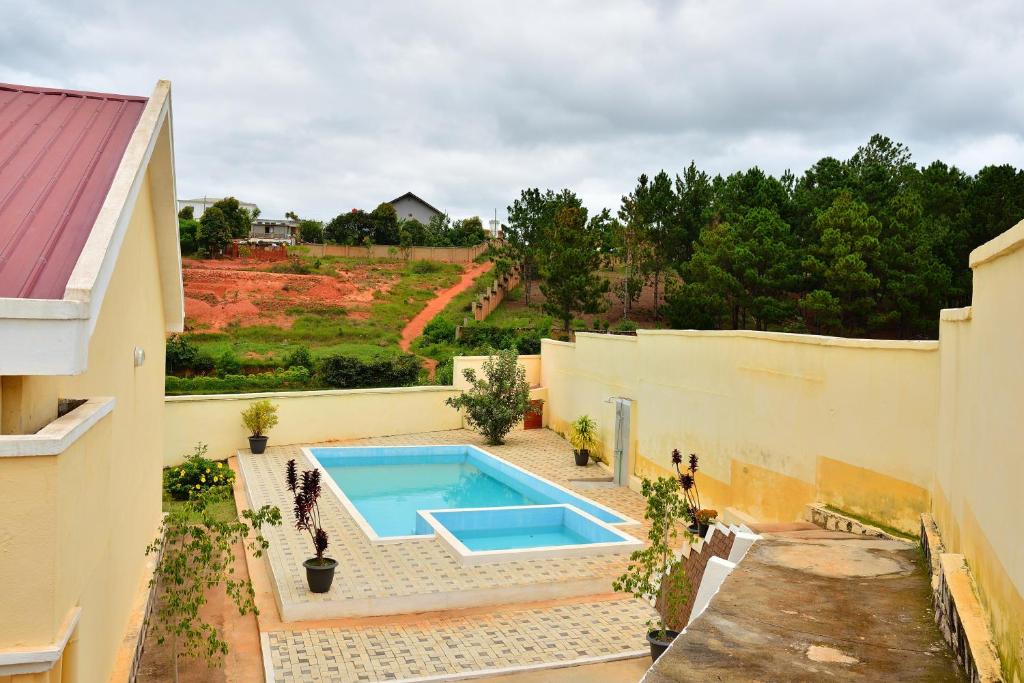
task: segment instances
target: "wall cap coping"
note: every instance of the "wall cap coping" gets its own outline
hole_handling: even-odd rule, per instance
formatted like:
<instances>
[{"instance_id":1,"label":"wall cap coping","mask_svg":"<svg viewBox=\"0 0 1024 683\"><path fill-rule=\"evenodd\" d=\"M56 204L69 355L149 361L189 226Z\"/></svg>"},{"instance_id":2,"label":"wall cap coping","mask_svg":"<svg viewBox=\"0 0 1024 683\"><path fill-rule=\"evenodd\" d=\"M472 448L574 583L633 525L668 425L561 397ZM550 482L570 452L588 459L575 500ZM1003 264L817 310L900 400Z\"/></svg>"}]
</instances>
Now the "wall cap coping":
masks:
<instances>
[{"instance_id":1,"label":"wall cap coping","mask_svg":"<svg viewBox=\"0 0 1024 683\"><path fill-rule=\"evenodd\" d=\"M0 650L0 676L9 676L19 674L39 673L49 671L63 654L65 648L81 617L81 607L75 606L66 616L61 626L58 639L54 642L43 647Z\"/></svg>"},{"instance_id":2,"label":"wall cap coping","mask_svg":"<svg viewBox=\"0 0 1024 683\"><path fill-rule=\"evenodd\" d=\"M576 344L574 342L570 342L558 340L547 338L542 338L541 342L542 346L548 344L558 346L562 346L571 348L575 348Z\"/></svg>"},{"instance_id":3,"label":"wall cap coping","mask_svg":"<svg viewBox=\"0 0 1024 683\"><path fill-rule=\"evenodd\" d=\"M34 434L18 435L0 435L0 457L22 457L59 455L65 451L94 425L113 410L116 400L112 397L94 397L66 414L54 420Z\"/></svg>"},{"instance_id":4,"label":"wall cap coping","mask_svg":"<svg viewBox=\"0 0 1024 683\"><path fill-rule=\"evenodd\" d=\"M637 343L637 337L633 335L595 332L579 332L575 335L577 339L581 338L614 339L612 340L623 341L633 343Z\"/></svg>"},{"instance_id":5,"label":"wall cap coping","mask_svg":"<svg viewBox=\"0 0 1024 683\"><path fill-rule=\"evenodd\" d=\"M463 355L453 357L454 360L485 360L493 356L483 355L473 355L469 356ZM535 359L539 360L542 356L539 354L519 354L518 359Z\"/></svg>"},{"instance_id":6,"label":"wall cap coping","mask_svg":"<svg viewBox=\"0 0 1024 683\"><path fill-rule=\"evenodd\" d=\"M900 340L848 338L832 336L746 330L637 330L637 337L660 336L703 337L730 337L759 339L771 341L851 348L867 348L921 351L933 351L939 348L939 340Z\"/></svg>"},{"instance_id":7,"label":"wall cap coping","mask_svg":"<svg viewBox=\"0 0 1024 683\"><path fill-rule=\"evenodd\" d=\"M308 391L224 394L195 394L164 397L165 403L177 403L211 401L237 401L267 399L293 399L323 396L344 396L356 394L434 393L448 393L459 390L451 385L437 385L433 386L394 387L347 389L317 390Z\"/></svg>"},{"instance_id":8,"label":"wall cap coping","mask_svg":"<svg viewBox=\"0 0 1024 683\"><path fill-rule=\"evenodd\" d=\"M987 242L974 249L969 256L969 265L972 270L979 266L1016 251L1024 246L1024 219L1014 226Z\"/></svg>"},{"instance_id":9,"label":"wall cap coping","mask_svg":"<svg viewBox=\"0 0 1024 683\"><path fill-rule=\"evenodd\" d=\"M946 322L963 322L970 321L972 317L972 306L968 306L960 308L941 309L940 314L940 320Z\"/></svg>"}]
</instances>

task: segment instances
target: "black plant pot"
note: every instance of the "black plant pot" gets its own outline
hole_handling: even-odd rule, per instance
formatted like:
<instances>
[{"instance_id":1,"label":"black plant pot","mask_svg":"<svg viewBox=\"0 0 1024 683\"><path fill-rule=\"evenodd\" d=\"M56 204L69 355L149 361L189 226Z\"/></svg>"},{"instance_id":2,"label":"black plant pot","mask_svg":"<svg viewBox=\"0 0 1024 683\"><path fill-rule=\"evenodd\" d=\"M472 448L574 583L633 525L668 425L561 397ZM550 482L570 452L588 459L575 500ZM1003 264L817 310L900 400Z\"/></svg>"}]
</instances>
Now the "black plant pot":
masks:
<instances>
[{"instance_id":1,"label":"black plant pot","mask_svg":"<svg viewBox=\"0 0 1024 683\"><path fill-rule=\"evenodd\" d=\"M710 527L710 525L705 523L694 523L689 526L688 529L691 533L701 538L705 538Z\"/></svg>"},{"instance_id":2,"label":"black plant pot","mask_svg":"<svg viewBox=\"0 0 1024 683\"><path fill-rule=\"evenodd\" d=\"M663 632L656 630L650 630L647 635L647 640L649 644L652 662L656 661L662 655L672 642L680 633L676 631L667 629ZM658 637L663 633L665 637Z\"/></svg>"},{"instance_id":3,"label":"black plant pot","mask_svg":"<svg viewBox=\"0 0 1024 683\"><path fill-rule=\"evenodd\" d=\"M589 461L589 450L587 449L574 450L575 464L582 467L588 465Z\"/></svg>"},{"instance_id":4,"label":"black plant pot","mask_svg":"<svg viewBox=\"0 0 1024 683\"><path fill-rule=\"evenodd\" d=\"M315 558L306 559L303 564L306 570L306 576L308 585L311 592L316 593L324 593L328 592L332 584L336 568L338 564L336 560L325 557L322 564Z\"/></svg>"},{"instance_id":5,"label":"black plant pot","mask_svg":"<svg viewBox=\"0 0 1024 683\"><path fill-rule=\"evenodd\" d=\"M265 451L268 441L268 436L250 436L249 439L250 449L253 454L261 454Z\"/></svg>"}]
</instances>

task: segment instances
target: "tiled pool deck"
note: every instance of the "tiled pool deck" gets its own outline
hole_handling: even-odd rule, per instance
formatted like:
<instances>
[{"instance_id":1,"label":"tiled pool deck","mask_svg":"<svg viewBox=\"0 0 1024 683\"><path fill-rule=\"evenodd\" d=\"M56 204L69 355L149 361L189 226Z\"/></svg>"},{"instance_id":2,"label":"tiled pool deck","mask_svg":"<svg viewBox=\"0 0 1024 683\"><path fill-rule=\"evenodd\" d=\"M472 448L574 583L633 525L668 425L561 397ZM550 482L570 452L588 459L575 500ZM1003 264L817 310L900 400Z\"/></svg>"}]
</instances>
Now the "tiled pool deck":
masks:
<instances>
[{"instance_id":1,"label":"tiled pool deck","mask_svg":"<svg viewBox=\"0 0 1024 683\"><path fill-rule=\"evenodd\" d=\"M534 559L471 567L463 566L433 537L388 544L371 544L334 495L325 494L320 505L331 542L329 554L340 562L332 591L320 595L308 592L301 562L310 555L309 538L288 524L269 531L271 547L267 557L282 622L347 618L345 627L288 629L289 624L264 636L264 654L272 661L275 680L370 681L435 677L442 680L480 670L501 670L510 667L553 665L634 655L644 650L644 625L651 614L649 607L627 598L608 600L611 581L625 566L626 556ZM462 430L348 441L343 445L477 444L496 455L637 520L643 520L644 498L625 488L575 487L569 479L602 477L606 471L593 467L575 467L570 445L549 430L516 431L505 446L483 446L478 434ZM240 451L239 464L251 505L276 504L290 519L291 501L284 485L285 463L291 458L309 468L299 446L270 447L262 456ZM380 619L350 627L353 616L394 615L427 612L414 626L381 625ZM484 616L431 618L429 613L490 604L499 605ZM529 605L538 601L558 601L573 595L595 595L594 601L578 600L544 607ZM645 526L624 527L624 531L642 539L647 534Z\"/></svg>"}]
</instances>

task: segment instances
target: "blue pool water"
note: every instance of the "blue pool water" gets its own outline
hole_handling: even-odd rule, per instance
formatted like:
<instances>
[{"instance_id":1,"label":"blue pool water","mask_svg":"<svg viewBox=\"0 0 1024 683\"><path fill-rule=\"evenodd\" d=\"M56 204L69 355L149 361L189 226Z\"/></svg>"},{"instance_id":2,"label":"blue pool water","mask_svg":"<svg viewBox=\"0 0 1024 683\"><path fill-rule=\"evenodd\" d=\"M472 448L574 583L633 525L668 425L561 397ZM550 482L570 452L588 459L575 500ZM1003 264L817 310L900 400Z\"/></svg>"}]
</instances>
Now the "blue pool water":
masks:
<instances>
[{"instance_id":1,"label":"blue pool water","mask_svg":"<svg viewBox=\"0 0 1024 683\"><path fill-rule=\"evenodd\" d=\"M478 551L515 549L535 547L547 547L584 544L591 543L587 538L562 526L542 526L540 527L526 527L511 529L494 529L462 530L454 534L469 550Z\"/></svg>"},{"instance_id":2,"label":"blue pool water","mask_svg":"<svg viewBox=\"0 0 1024 683\"><path fill-rule=\"evenodd\" d=\"M380 538L433 533L418 522L418 511L559 504L570 504L608 523L622 523L625 519L585 499L517 469L479 449L469 446L424 446L416 447L314 448L310 451ZM541 527L534 526L497 533L493 530L471 534L463 542L471 549L490 549L547 545L568 545L594 541L585 539L577 532L558 525Z\"/></svg>"}]
</instances>

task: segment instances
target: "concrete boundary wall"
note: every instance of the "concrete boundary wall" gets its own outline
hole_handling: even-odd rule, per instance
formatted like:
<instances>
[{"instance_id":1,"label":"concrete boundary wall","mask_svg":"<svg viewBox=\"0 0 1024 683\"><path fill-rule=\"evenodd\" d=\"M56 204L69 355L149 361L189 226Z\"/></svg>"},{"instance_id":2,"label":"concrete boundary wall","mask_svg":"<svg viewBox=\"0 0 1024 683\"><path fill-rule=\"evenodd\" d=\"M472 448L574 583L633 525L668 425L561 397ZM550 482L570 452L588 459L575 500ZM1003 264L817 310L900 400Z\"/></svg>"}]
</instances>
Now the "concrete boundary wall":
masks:
<instances>
[{"instance_id":1,"label":"concrete boundary wall","mask_svg":"<svg viewBox=\"0 0 1024 683\"><path fill-rule=\"evenodd\" d=\"M471 247L411 247L407 253L395 245L374 245L370 247L329 244L307 244L299 245L309 249L310 256L326 256L388 258L401 258L411 260L423 260L464 264L472 262L487 250L488 244L485 242Z\"/></svg>"},{"instance_id":2,"label":"concrete boundary wall","mask_svg":"<svg viewBox=\"0 0 1024 683\"><path fill-rule=\"evenodd\" d=\"M199 442L208 444L208 457L220 459L234 454L237 449L248 449L248 434L241 421L240 412L255 401L267 398L278 406L279 424L269 432L270 444L304 444L378 436L457 429L462 426L460 413L444 404L445 399L458 393L453 387L419 387L193 396L165 397L165 466L180 464Z\"/></svg>"},{"instance_id":3,"label":"concrete boundary wall","mask_svg":"<svg viewBox=\"0 0 1024 683\"><path fill-rule=\"evenodd\" d=\"M936 431L939 360L937 342L864 340L741 331L639 331L636 337L579 333L574 343L543 340L540 383L546 388L548 425L561 432L582 413L597 420L602 451L611 454L614 437L615 409L612 397L632 399L628 472L636 479L670 474L672 449L700 455L699 485L705 505L721 511L732 506L759 520L801 520L805 505L818 501L883 521L913 534L920 513L929 509Z\"/></svg>"}]
</instances>

